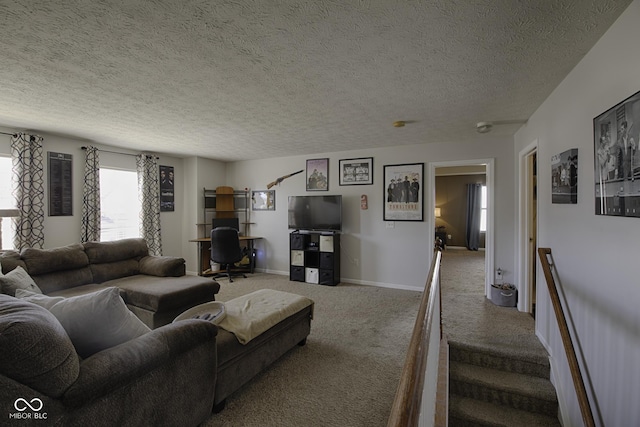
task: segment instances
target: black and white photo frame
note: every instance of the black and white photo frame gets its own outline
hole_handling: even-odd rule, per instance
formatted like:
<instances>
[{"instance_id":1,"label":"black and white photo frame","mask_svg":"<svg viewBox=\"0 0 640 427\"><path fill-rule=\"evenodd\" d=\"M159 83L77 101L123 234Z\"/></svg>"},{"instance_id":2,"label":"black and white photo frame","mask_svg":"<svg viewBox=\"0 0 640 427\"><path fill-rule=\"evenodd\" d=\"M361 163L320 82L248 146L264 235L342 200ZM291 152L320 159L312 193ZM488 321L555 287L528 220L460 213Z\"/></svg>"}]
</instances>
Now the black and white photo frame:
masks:
<instances>
[{"instance_id":1,"label":"black and white photo frame","mask_svg":"<svg viewBox=\"0 0 640 427\"><path fill-rule=\"evenodd\" d=\"M348 185L369 185L373 184L373 157L367 157L365 158L343 159L339 160L339 185L343 186Z\"/></svg>"},{"instance_id":2,"label":"black and white photo frame","mask_svg":"<svg viewBox=\"0 0 640 427\"><path fill-rule=\"evenodd\" d=\"M424 163L384 165L384 221L424 221L424 191L423 187L424 171Z\"/></svg>"}]
</instances>

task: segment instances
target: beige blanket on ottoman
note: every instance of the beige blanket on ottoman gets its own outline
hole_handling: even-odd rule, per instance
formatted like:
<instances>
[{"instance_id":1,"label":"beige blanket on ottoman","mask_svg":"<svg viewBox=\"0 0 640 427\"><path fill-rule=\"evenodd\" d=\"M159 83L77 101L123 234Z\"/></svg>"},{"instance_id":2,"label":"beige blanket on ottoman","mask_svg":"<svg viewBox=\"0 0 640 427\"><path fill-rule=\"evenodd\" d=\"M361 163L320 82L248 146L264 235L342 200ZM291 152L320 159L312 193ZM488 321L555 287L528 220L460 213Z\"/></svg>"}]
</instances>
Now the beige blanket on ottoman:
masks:
<instances>
[{"instance_id":1,"label":"beige blanket on ottoman","mask_svg":"<svg viewBox=\"0 0 640 427\"><path fill-rule=\"evenodd\" d=\"M247 343L281 321L314 303L310 298L290 293L268 289L262 289L236 298L225 303L226 316L218 326L234 334L242 345Z\"/></svg>"}]
</instances>

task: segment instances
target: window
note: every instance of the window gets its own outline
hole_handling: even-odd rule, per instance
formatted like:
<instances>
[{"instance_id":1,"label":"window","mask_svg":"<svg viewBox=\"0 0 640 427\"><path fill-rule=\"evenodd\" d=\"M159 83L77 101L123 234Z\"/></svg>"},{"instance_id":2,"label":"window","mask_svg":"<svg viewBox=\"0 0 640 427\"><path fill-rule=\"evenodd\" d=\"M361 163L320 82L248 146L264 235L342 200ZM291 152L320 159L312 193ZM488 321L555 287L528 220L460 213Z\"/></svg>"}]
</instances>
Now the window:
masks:
<instances>
[{"instance_id":1,"label":"window","mask_svg":"<svg viewBox=\"0 0 640 427\"><path fill-rule=\"evenodd\" d=\"M139 228L140 220L140 202L138 196L137 172L129 170L110 169L101 167L100 172L101 233L101 241L109 241L140 236Z\"/></svg>"},{"instance_id":2,"label":"window","mask_svg":"<svg viewBox=\"0 0 640 427\"><path fill-rule=\"evenodd\" d=\"M487 189L485 185L484 184L481 188L481 207L480 228L480 232L486 232L487 214Z\"/></svg>"},{"instance_id":3,"label":"window","mask_svg":"<svg viewBox=\"0 0 640 427\"><path fill-rule=\"evenodd\" d=\"M12 209L16 207L14 198L11 191L12 171L12 162L10 157L6 156L0 156L0 209ZM2 240L0 249L14 249L13 242L14 233L12 229L12 218L2 218L1 231Z\"/></svg>"}]
</instances>

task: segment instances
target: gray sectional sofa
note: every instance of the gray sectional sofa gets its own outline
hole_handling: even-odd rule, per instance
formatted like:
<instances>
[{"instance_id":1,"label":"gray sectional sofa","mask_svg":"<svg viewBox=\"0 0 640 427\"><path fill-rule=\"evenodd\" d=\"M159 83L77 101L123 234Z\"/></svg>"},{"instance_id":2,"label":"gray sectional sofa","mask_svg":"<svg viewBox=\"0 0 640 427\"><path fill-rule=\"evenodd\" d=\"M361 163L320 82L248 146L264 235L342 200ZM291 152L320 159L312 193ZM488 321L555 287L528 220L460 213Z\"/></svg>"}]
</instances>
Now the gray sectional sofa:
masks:
<instances>
[{"instance_id":1,"label":"gray sectional sofa","mask_svg":"<svg viewBox=\"0 0 640 427\"><path fill-rule=\"evenodd\" d=\"M0 411L3 425L30 426L196 426L211 415L217 371L216 335L218 330L214 324L200 320L187 320L166 325L113 347L102 350L85 358L79 357L69 337L55 316L44 307L0 293Z\"/></svg>"},{"instance_id":2,"label":"gray sectional sofa","mask_svg":"<svg viewBox=\"0 0 640 427\"><path fill-rule=\"evenodd\" d=\"M0 257L2 271L5 275L18 266L24 268L45 295L69 297L88 293L114 286L120 289L122 297L130 310L152 329L172 322L174 318L191 307L214 300L221 286L216 281L206 277L185 275L185 259L177 257L150 256L146 241L140 237L109 242L90 242L49 249L26 248L21 251L6 251Z\"/></svg>"},{"instance_id":3,"label":"gray sectional sofa","mask_svg":"<svg viewBox=\"0 0 640 427\"><path fill-rule=\"evenodd\" d=\"M310 332L313 304L293 313L245 344L241 344L234 334L205 320L190 319L171 322L180 314L192 307L214 300L221 286L214 280L198 276L186 276L183 258L149 256L144 239L125 239L113 242L92 242L51 249L25 249L20 252L8 251L0 254L1 272L8 275L0 280L2 292L10 295L0 295L0 412L18 417L27 413L34 417L43 413L24 407L25 402L40 402L46 410L47 421L15 418L16 423L47 425L198 425L213 412L222 411L229 396L298 344L303 345ZM7 284L10 275L32 280L31 285L13 290ZM93 327L88 323L94 321L96 325L109 326L121 317L125 326ZM104 345L112 333L116 344ZM74 330L76 325L83 325L83 335ZM100 348L90 340L99 336ZM117 316L109 317L115 309L119 310Z\"/></svg>"}]
</instances>

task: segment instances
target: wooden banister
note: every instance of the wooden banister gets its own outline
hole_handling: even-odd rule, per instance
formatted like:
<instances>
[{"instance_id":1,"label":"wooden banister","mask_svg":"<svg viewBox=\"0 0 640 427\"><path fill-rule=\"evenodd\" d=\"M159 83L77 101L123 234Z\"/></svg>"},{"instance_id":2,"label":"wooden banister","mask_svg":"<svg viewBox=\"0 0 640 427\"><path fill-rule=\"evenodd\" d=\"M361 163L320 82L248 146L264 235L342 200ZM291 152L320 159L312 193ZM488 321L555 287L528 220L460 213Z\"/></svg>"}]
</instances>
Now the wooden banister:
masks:
<instances>
[{"instance_id":1,"label":"wooden banister","mask_svg":"<svg viewBox=\"0 0 640 427\"><path fill-rule=\"evenodd\" d=\"M578 400L583 420L586 427L595 427L593 415L586 391L585 385L569 330L568 326L560 300L559 295L548 258L551 254L551 248L539 248L538 252L544 273L554 311L559 327L564 349L566 354Z\"/></svg>"},{"instance_id":2,"label":"wooden banister","mask_svg":"<svg viewBox=\"0 0 640 427\"><path fill-rule=\"evenodd\" d=\"M441 313L434 313L436 304L436 298L440 299L439 280L434 280L439 273L439 268L441 257L441 251L435 250L433 257L422 298L416 319L404 366L391 411L387 427L398 427L417 426L421 411L422 394L424 387L425 372L429 347L429 342L434 316L438 314L441 323Z\"/></svg>"}]
</instances>

